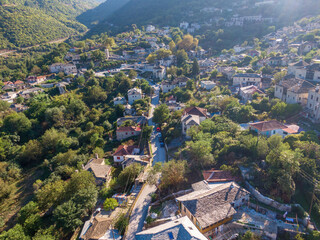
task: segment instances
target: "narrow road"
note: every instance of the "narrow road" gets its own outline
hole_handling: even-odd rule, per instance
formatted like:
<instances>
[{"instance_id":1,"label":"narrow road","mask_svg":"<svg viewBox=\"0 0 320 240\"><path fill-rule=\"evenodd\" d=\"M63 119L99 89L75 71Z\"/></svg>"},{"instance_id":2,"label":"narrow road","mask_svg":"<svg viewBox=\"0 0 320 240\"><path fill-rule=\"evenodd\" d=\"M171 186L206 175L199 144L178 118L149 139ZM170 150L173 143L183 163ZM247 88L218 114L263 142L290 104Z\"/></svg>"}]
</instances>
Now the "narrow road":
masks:
<instances>
[{"instance_id":1,"label":"narrow road","mask_svg":"<svg viewBox=\"0 0 320 240\"><path fill-rule=\"evenodd\" d=\"M127 233L124 239L129 240L134 240L136 233L141 232L146 218L149 206L151 202L151 194L156 191L156 186L152 185L146 185L142 191L139 197L136 202L132 212L130 216L130 219ZM151 113L149 119L149 125L154 127L151 137L151 146L153 154L153 165L157 162L165 162L166 156L165 149L162 147L160 147L160 143L157 134L156 130L155 125L152 121L153 112L155 107L159 104L159 90L160 92L159 86L152 85L155 90L155 95L152 99L151 104Z\"/></svg>"}]
</instances>

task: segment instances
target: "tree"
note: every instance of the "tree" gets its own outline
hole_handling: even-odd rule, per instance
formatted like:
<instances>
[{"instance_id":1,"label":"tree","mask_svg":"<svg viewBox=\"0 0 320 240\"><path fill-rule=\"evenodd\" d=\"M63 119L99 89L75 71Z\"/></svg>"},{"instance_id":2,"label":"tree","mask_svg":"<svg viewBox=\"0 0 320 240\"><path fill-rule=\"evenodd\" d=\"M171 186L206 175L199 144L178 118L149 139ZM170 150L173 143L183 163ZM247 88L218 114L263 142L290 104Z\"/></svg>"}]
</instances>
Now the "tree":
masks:
<instances>
[{"instance_id":1,"label":"tree","mask_svg":"<svg viewBox=\"0 0 320 240\"><path fill-rule=\"evenodd\" d=\"M63 228L67 230L68 231L73 231L79 226L82 224L81 216L82 214L82 210L78 208L76 204L72 201L70 200L58 206L53 212L53 216L58 226Z\"/></svg>"},{"instance_id":2,"label":"tree","mask_svg":"<svg viewBox=\"0 0 320 240\"><path fill-rule=\"evenodd\" d=\"M196 48L198 45L198 40L191 35L188 34L183 37L182 42L181 40L178 44L178 48L181 49L186 50L184 51L189 51Z\"/></svg>"},{"instance_id":3,"label":"tree","mask_svg":"<svg viewBox=\"0 0 320 240\"><path fill-rule=\"evenodd\" d=\"M140 173L142 171L142 167L140 164L136 163L134 163L127 167L119 174L118 181L119 186L122 190L126 191L127 187L133 183L136 178Z\"/></svg>"},{"instance_id":4,"label":"tree","mask_svg":"<svg viewBox=\"0 0 320 240\"><path fill-rule=\"evenodd\" d=\"M125 215L127 214L122 213L117 219L114 226L119 232L122 235L124 235L126 229L129 224L129 218Z\"/></svg>"},{"instance_id":5,"label":"tree","mask_svg":"<svg viewBox=\"0 0 320 240\"><path fill-rule=\"evenodd\" d=\"M4 118L3 125L4 129L8 132L11 133L15 133L15 132L21 136L25 136L31 129L31 121L22 113L13 113L9 115L8 115Z\"/></svg>"},{"instance_id":6,"label":"tree","mask_svg":"<svg viewBox=\"0 0 320 240\"><path fill-rule=\"evenodd\" d=\"M133 79L137 77L137 72L131 69L132 70L130 70L128 75L130 79Z\"/></svg>"},{"instance_id":7,"label":"tree","mask_svg":"<svg viewBox=\"0 0 320 240\"><path fill-rule=\"evenodd\" d=\"M39 207L38 209L38 204L32 201L30 201L30 202L20 209L19 213L18 214L18 219L19 223L23 224L26 220L28 217L32 215L40 212Z\"/></svg>"},{"instance_id":8,"label":"tree","mask_svg":"<svg viewBox=\"0 0 320 240\"><path fill-rule=\"evenodd\" d=\"M177 189L181 183L185 182L186 180L185 176L187 171L187 162L185 161L181 161L171 160L171 161L164 163L164 164L161 171L161 182L159 188L162 189L166 189L170 188L173 189Z\"/></svg>"},{"instance_id":9,"label":"tree","mask_svg":"<svg viewBox=\"0 0 320 240\"><path fill-rule=\"evenodd\" d=\"M29 140L29 142L24 145L21 149L21 153L19 157L21 163L24 164L30 164L28 163L35 164L40 162L43 160L42 157L42 152L43 152L41 143L37 140Z\"/></svg>"},{"instance_id":10,"label":"tree","mask_svg":"<svg viewBox=\"0 0 320 240\"><path fill-rule=\"evenodd\" d=\"M194 58L192 68L192 75L195 76L199 75L200 71L200 68L198 62L196 58Z\"/></svg>"},{"instance_id":11,"label":"tree","mask_svg":"<svg viewBox=\"0 0 320 240\"><path fill-rule=\"evenodd\" d=\"M250 231L248 231L239 239L244 240L260 240L261 238Z\"/></svg>"},{"instance_id":12,"label":"tree","mask_svg":"<svg viewBox=\"0 0 320 240\"><path fill-rule=\"evenodd\" d=\"M191 141L187 143L188 149L188 153L189 151L192 161L193 165L196 166L202 167L209 164L212 164L214 161L213 155L211 153L212 149L210 140L206 140Z\"/></svg>"},{"instance_id":13,"label":"tree","mask_svg":"<svg viewBox=\"0 0 320 240\"><path fill-rule=\"evenodd\" d=\"M176 54L177 60L177 65L180 67L184 65L188 59L188 56L185 50L183 48L182 50L178 50Z\"/></svg>"},{"instance_id":14,"label":"tree","mask_svg":"<svg viewBox=\"0 0 320 240\"><path fill-rule=\"evenodd\" d=\"M103 204L104 209L107 211L114 210L117 206L118 208L118 201L116 199L112 198L107 198Z\"/></svg>"},{"instance_id":15,"label":"tree","mask_svg":"<svg viewBox=\"0 0 320 240\"><path fill-rule=\"evenodd\" d=\"M3 232L0 236L0 240L18 240L16 239L23 240L31 240L31 238L25 234L23 227L19 224L16 224L15 226L6 232Z\"/></svg>"},{"instance_id":16,"label":"tree","mask_svg":"<svg viewBox=\"0 0 320 240\"><path fill-rule=\"evenodd\" d=\"M158 124L161 125L167 121L170 117L170 111L167 105L165 104L161 104L161 105L155 108L153 117L153 121Z\"/></svg>"},{"instance_id":17,"label":"tree","mask_svg":"<svg viewBox=\"0 0 320 240\"><path fill-rule=\"evenodd\" d=\"M273 78L274 77L276 83L278 83L287 75L287 71L282 71L278 72L275 74L274 74Z\"/></svg>"}]
</instances>

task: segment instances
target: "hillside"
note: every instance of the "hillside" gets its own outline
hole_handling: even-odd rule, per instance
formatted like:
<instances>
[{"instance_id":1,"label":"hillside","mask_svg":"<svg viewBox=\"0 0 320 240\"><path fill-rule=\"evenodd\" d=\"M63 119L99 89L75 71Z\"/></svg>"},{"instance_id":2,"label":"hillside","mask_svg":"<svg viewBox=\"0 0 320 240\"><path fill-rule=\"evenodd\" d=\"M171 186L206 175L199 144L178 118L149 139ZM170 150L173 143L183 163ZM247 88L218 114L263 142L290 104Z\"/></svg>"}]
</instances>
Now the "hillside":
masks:
<instances>
[{"instance_id":1,"label":"hillside","mask_svg":"<svg viewBox=\"0 0 320 240\"><path fill-rule=\"evenodd\" d=\"M88 30L84 25L76 21L76 17L83 12L97 5L97 0L31 0L0 0L0 49L4 49L18 47L24 47L41 43L69 36L70 34L74 34Z\"/></svg>"},{"instance_id":2,"label":"hillside","mask_svg":"<svg viewBox=\"0 0 320 240\"><path fill-rule=\"evenodd\" d=\"M77 20L83 24L89 27L91 27L97 24L103 20L109 17L116 11L122 7L130 1L131 0L106 0L106 1L102 3L98 6L83 13L77 17Z\"/></svg>"}]
</instances>

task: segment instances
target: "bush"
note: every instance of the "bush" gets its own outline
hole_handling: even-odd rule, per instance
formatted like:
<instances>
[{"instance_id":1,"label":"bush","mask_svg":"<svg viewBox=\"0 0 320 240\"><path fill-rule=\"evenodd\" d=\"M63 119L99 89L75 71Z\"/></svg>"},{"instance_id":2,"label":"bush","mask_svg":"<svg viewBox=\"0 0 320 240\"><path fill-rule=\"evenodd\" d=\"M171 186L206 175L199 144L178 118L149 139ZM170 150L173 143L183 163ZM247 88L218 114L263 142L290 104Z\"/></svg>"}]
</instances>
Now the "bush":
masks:
<instances>
[{"instance_id":1,"label":"bush","mask_svg":"<svg viewBox=\"0 0 320 240\"><path fill-rule=\"evenodd\" d=\"M124 235L126 229L129 224L129 219L125 214L121 214L117 220L115 224L115 228L118 230L121 235Z\"/></svg>"},{"instance_id":2,"label":"bush","mask_svg":"<svg viewBox=\"0 0 320 240\"><path fill-rule=\"evenodd\" d=\"M104 203L103 206L106 211L114 210L117 206L118 208L118 203L116 199L112 198L107 198Z\"/></svg>"}]
</instances>

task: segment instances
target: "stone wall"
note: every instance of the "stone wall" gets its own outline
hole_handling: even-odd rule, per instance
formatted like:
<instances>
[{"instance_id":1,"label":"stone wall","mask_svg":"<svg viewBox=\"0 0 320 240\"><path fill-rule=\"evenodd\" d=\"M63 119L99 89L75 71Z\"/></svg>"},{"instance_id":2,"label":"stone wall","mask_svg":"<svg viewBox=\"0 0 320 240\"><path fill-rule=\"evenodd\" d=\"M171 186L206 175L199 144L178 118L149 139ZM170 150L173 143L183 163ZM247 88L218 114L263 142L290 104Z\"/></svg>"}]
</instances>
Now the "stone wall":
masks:
<instances>
[{"instance_id":1,"label":"stone wall","mask_svg":"<svg viewBox=\"0 0 320 240\"><path fill-rule=\"evenodd\" d=\"M264 196L246 181L245 183L247 188L254 197L259 201L265 204L275 208L281 211L291 212L291 205L283 204L280 203L274 200Z\"/></svg>"}]
</instances>

